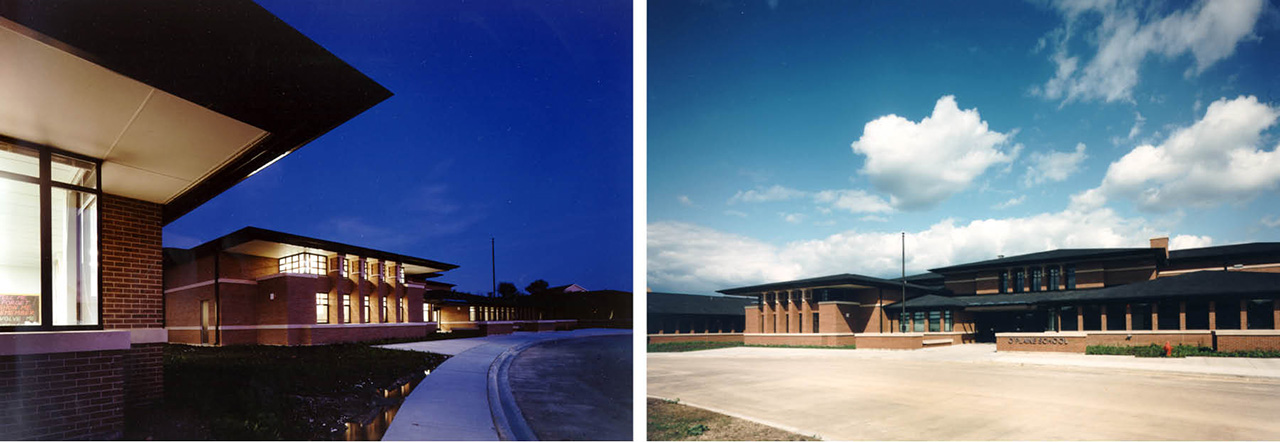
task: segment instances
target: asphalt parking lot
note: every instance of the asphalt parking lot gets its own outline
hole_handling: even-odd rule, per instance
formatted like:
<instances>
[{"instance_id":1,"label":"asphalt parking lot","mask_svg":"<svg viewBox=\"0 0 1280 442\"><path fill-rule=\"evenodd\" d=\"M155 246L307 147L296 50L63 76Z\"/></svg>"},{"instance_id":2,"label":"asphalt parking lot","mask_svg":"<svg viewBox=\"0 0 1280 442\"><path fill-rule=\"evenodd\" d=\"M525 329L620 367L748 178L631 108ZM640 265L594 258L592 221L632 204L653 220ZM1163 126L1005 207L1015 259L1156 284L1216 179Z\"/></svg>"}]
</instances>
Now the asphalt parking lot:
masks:
<instances>
[{"instance_id":1,"label":"asphalt parking lot","mask_svg":"<svg viewBox=\"0 0 1280 442\"><path fill-rule=\"evenodd\" d=\"M962 346L938 352L927 353L856 350L737 348L683 353L648 354L648 395L667 398L829 440L1076 440L1280 440L1280 378L1068 365L1007 363L986 356L988 346ZM1169 361L1171 366L1198 363L1194 361Z\"/></svg>"}]
</instances>

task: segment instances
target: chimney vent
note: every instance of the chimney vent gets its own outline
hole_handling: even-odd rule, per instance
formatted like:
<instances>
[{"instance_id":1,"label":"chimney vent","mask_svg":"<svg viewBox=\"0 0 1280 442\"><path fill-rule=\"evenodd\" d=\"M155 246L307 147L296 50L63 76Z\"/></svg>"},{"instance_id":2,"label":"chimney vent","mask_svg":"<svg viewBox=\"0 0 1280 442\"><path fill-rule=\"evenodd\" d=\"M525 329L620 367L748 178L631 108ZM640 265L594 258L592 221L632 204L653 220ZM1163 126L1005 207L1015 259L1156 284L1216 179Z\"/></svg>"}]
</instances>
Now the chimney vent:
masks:
<instances>
[{"instance_id":1,"label":"chimney vent","mask_svg":"<svg viewBox=\"0 0 1280 442\"><path fill-rule=\"evenodd\" d=\"M1158 237L1156 238L1150 238L1150 247L1154 249L1163 249L1165 258L1168 259L1168 253L1169 237Z\"/></svg>"}]
</instances>

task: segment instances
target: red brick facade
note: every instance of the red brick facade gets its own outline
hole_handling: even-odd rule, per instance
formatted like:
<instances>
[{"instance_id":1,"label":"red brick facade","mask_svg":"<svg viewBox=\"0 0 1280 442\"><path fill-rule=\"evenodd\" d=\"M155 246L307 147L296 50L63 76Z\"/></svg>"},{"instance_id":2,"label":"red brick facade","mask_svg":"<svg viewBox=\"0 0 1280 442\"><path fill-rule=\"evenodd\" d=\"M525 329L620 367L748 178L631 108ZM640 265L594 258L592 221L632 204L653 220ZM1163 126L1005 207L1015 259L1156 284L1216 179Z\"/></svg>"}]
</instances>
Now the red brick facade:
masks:
<instances>
[{"instance_id":1,"label":"red brick facade","mask_svg":"<svg viewBox=\"0 0 1280 442\"><path fill-rule=\"evenodd\" d=\"M122 410L125 400L125 351L87 351L81 352L9 356L0 356L0 439L12 440L25 439L59 440L78 439L113 439L121 436L124 422Z\"/></svg>"},{"instance_id":2,"label":"red brick facade","mask_svg":"<svg viewBox=\"0 0 1280 442\"><path fill-rule=\"evenodd\" d=\"M161 205L110 195L104 195L101 207L102 213L101 234L103 323L106 329L164 328L163 295L163 275Z\"/></svg>"}]
</instances>

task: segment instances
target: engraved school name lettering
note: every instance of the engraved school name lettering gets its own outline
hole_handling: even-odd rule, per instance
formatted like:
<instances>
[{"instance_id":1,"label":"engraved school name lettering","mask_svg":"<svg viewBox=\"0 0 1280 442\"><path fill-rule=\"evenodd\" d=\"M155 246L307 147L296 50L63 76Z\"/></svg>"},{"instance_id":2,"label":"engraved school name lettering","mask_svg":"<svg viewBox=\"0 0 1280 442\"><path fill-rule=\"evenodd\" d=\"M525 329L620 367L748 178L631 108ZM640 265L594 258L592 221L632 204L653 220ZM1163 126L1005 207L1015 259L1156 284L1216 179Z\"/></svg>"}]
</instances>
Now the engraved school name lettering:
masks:
<instances>
[{"instance_id":1,"label":"engraved school name lettering","mask_svg":"<svg viewBox=\"0 0 1280 442\"><path fill-rule=\"evenodd\" d=\"M1068 345L1068 339L1061 337L1008 337L1008 343L1012 345Z\"/></svg>"}]
</instances>

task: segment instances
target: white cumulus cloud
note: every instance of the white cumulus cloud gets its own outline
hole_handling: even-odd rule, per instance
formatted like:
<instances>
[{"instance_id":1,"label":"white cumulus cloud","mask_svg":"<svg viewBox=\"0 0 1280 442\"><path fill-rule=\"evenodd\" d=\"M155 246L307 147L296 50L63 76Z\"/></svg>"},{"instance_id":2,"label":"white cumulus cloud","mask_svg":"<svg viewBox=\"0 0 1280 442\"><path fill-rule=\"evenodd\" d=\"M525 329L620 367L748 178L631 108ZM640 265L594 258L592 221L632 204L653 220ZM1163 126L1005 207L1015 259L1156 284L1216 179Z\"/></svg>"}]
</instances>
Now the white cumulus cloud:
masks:
<instances>
[{"instance_id":1,"label":"white cumulus cloud","mask_svg":"<svg viewBox=\"0 0 1280 442\"><path fill-rule=\"evenodd\" d=\"M1175 129L1160 145L1145 144L1136 147L1117 161L1111 163L1101 184L1097 187L1073 196L1073 208L1080 209L1099 207L1111 198L1122 198L1133 202L1145 211L1163 211L1185 205L1196 207L1212 207L1227 202L1243 203L1280 186L1280 145L1265 150L1261 145L1263 131L1276 123L1280 110L1261 103L1253 96L1242 96L1232 100L1220 99L1209 105L1203 118L1188 127Z\"/></svg>"},{"instance_id":2,"label":"white cumulus cloud","mask_svg":"<svg viewBox=\"0 0 1280 442\"><path fill-rule=\"evenodd\" d=\"M1169 249L1172 250L1198 248L1211 246L1213 241L1211 237L1207 236L1187 235L1179 235L1172 237L1169 243Z\"/></svg>"},{"instance_id":3,"label":"white cumulus cloud","mask_svg":"<svg viewBox=\"0 0 1280 442\"><path fill-rule=\"evenodd\" d=\"M822 238L789 242L780 246L694 224L679 222L657 222L648 225L648 284L656 290L683 292L707 292L740 286L849 272L884 277L896 275L899 271L901 233L848 230ZM1110 208L1084 212L1070 210L1013 218L975 220L967 222L945 219L923 230L906 233L908 273L967 262L1060 248L1121 247L1147 247L1149 238L1168 235L1141 218L1130 219L1117 216ZM1176 247L1192 247L1211 243L1210 238L1181 235L1171 241Z\"/></svg>"},{"instance_id":4,"label":"white cumulus cloud","mask_svg":"<svg viewBox=\"0 0 1280 442\"><path fill-rule=\"evenodd\" d=\"M695 205L690 198L686 195L677 195L677 201L682 205L688 207L692 207Z\"/></svg>"},{"instance_id":5,"label":"white cumulus cloud","mask_svg":"<svg viewBox=\"0 0 1280 442\"><path fill-rule=\"evenodd\" d=\"M1170 61L1189 55L1195 62L1188 75L1198 74L1233 54L1237 45L1251 36L1264 7L1263 0L1200 1L1183 9L1164 14L1135 2L1059 0L1053 4L1064 18L1063 26L1052 31L1036 43L1038 48L1044 48L1046 39L1053 41L1055 49L1050 58L1057 68L1054 77L1031 91L1048 99L1064 99L1063 103L1074 101L1103 100L1107 102L1132 101L1132 91L1139 82L1139 70L1148 56L1161 56ZM1089 43L1095 51L1081 67L1081 56L1070 53L1069 44L1077 30L1085 33L1083 40Z\"/></svg>"},{"instance_id":6,"label":"white cumulus cloud","mask_svg":"<svg viewBox=\"0 0 1280 442\"><path fill-rule=\"evenodd\" d=\"M832 207L854 213L888 213L894 210L882 197L869 194L861 190L826 190L814 193L814 201L821 204L828 204Z\"/></svg>"},{"instance_id":7,"label":"white cumulus cloud","mask_svg":"<svg viewBox=\"0 0 1280 442\"><path fill-rule=\"evenodd\" d=\"M1025 200L1025 195L1022 195L997 204L992 207L992 208L997 210L1004 209L1022 204Z\"/></svg>"},{"instance_id":8,"label":"white cumulus cloud","mask_svg":"<svg viewBox=\"0 0 1280 442\"><path fill-rule=\"evenodd\" d=\"M1026 186L1038 185L1047 182L1061 182L1079 170L1082 163L1087 158L1085 144L1079 142L1073 151L1061 152L1052 150L1047 153L1033 152L1029 157L1030 164L1023 175L1023 181Z\"/></svg>"},{"instance_id":9,"label":"white cumulus cloud","mask_svg":"<svg viewBox=\"0 0 1280 442\"><path fill-rule=\"evenodd\" d=\"M904 210L926 209L967 188L971 182L993 165L1011 162L1021 146L1015 146L1007 152L1000 149L1008 144L1011 135L990 130L976 109L959 110L954 96L947 95L940 98L935 104L932 114L917 123L892 114L880 117L866 124L862 136L851 145L853 151L866 157L862 172L868 177L875 188L890 195L890 206Z\"/></svg>"}]
</instances>

